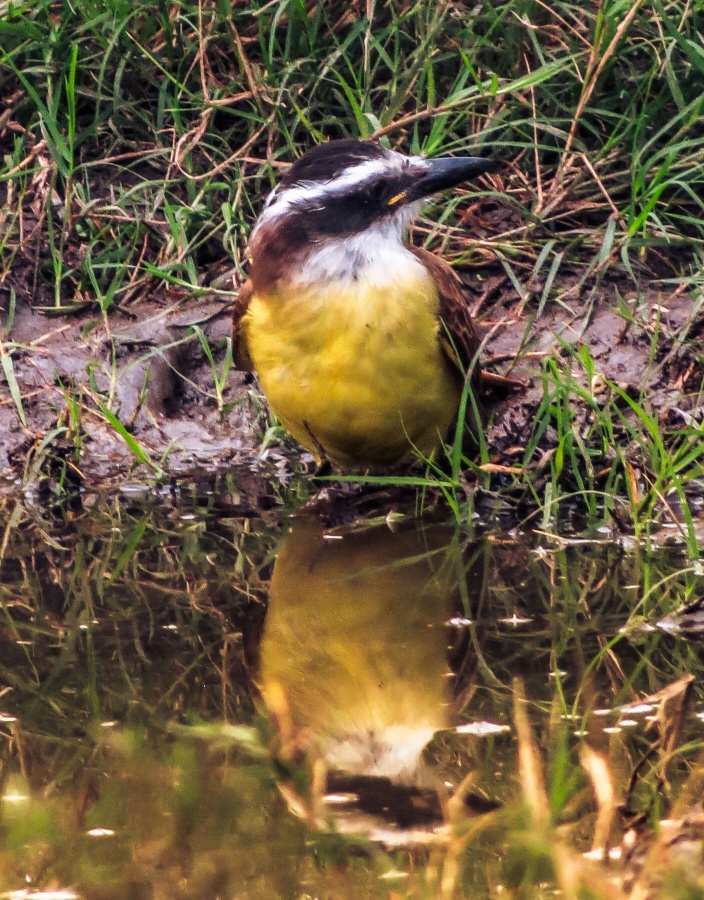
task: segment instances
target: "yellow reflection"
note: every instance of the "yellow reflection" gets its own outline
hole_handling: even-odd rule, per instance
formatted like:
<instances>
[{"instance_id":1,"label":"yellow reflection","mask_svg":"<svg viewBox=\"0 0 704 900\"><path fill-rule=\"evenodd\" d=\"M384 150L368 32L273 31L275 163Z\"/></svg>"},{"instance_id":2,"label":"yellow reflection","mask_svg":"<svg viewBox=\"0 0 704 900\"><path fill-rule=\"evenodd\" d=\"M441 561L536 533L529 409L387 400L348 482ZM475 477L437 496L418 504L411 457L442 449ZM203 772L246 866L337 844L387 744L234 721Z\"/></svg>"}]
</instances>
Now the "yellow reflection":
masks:
<instances>
[{"instance_id":1,"label":"yellow reflection","mask_svg":"<svg viewBox=\"0 0 704 900\"><path fill-rule=\"evenodd\" d=\"M269 606L261 648L261 684L264 701L277 720L284 750L319 754L332 769L358 775L383 777L407 783L422 782L421 752L436 731L448 725L451 685L447 655L448 631L445 625L452 613L457 576L457 548L450 528L414 524L396 533L385 525L327 532L315 517L296 518L278 553L271 582Z\"/></svg>"}]
</instances>

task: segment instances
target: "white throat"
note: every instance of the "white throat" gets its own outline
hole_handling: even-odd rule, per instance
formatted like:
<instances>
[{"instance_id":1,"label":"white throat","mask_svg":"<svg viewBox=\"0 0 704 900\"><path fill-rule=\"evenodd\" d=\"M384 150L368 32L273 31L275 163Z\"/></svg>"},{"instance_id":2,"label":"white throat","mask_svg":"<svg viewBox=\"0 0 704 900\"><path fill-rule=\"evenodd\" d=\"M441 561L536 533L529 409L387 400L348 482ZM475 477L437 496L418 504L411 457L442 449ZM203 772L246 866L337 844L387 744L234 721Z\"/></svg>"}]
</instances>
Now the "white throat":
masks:
<instances>
[{"instance_id":1,"label":"white throat","mask_svg":"<svg viewBox=\"0 0 704 900\"><path fill-rule=\"evenodd\" d=\"M339 282L348 284L358 281L383 285L406 273L410 267L423 269L421 265L405 244L404 240L408 227L417 214L417 205L411 205L398 212L395 216L381 221L364 231L354 235L325 241L310 252L294 280L299 285Z\"/></svg>"}]
</instances>

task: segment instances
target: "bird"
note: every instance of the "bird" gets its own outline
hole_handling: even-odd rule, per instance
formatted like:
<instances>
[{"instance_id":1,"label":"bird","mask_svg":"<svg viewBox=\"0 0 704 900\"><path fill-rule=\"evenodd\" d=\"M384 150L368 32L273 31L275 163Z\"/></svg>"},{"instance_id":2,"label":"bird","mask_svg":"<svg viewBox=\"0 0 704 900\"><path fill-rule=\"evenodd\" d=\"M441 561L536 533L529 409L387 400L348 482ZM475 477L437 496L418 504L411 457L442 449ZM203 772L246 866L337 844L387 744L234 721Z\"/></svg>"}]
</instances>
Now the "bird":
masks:
<instances>
[{"instance_id":1,"label":"bird","mask_svg":"<svg viewBox=\"0 0 704 900\"><path fill-rule=\"evenodd\" d=\"M340 526L332 532L310 509L291 519L290 527L277 549L270 586L267 613L259 650L258 684L266 707L275 718L285 743L321 754L331 768L355 774L394 778L411 784L422 768L421 753L436 731L450 727L453 710L446 623L460 602L458 574L464 571L453 527L409 520L390 529L386 524Z\"/></svg>"},{"instance_id":2,"label":"bird","mask_svg":"<svg viewBox=\"0 0 704 900\"><path fill-rule=\"evenodd\" d=\"M287 431L320 462L353 472L392 467L420 456L430 459L440 451L457 416L466 379L476 394L480 386L479 343L458 276L447 262L428 250L408 244L408 230L428 197L496 170L501 164L497 159L468 156L437 157L409 156L370 141L338 138L310 149L289 168L269 196L252 229L248 247L249 277L241 289L233 311L233 352L237 368L256 373L269 406ZM467 405L471 421L473 403Z\"/></svg>"}]
</instances>

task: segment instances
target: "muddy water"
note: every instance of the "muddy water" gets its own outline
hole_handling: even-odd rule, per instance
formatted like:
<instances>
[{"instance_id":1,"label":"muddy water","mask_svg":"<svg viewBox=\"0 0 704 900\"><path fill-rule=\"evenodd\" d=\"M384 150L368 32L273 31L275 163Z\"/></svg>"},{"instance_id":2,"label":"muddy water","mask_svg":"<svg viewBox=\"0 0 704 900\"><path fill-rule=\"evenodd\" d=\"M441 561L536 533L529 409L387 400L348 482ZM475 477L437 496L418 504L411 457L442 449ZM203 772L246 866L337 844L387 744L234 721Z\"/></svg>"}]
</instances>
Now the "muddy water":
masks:
<instances>
[{"instance_id":1,"label":"muddy water","mask_svg":"<svg viewBox=\"0 0 704 900\"><path fill-rule=\"evenodd\" d=\"M676 551L651 552L588 541L565 545L539 536L467 534L442 523L395 517L336 527L311 514L258 514L225 493L193 497L89 498L75 509L49 513L19 504L4 509L0 577L0 897L108 898L431 897L493 895L510 881L502 841L490 827L454 855L452 883L445 876L448 848L468 824L517 816L522 787L517 765L516 702L526 711L545 774L551 810L579 852L591 849L595 801L578 761L587 744L606 761L632 816L651 811L661 788L643 761L667 728L664 704L678 702L677 679L701 670L698 652L665 617L702 593L702 575ZM683 741L702 738L701 698L697 684L674 713ZM687 753L667 772L670 791L684 778Z\"/></svg>"}]
</instances>

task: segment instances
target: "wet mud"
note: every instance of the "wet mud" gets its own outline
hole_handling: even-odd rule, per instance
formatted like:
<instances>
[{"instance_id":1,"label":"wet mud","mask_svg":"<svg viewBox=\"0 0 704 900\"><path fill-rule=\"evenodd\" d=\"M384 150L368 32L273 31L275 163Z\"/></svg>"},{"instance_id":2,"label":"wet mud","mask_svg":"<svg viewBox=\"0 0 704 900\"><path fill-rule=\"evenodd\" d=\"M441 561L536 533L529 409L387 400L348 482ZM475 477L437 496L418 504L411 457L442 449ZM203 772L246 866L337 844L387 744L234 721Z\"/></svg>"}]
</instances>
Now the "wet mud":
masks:
<instances>
[{"instance_id":1,"label":"wet mud","mask_svg":"<svg viewBox=\"0 0 704 900\"><path fill-rule=\"evenodd\" d=\"M20 306L5 340L20 346L13 354L13 371L20 389L27 426L23 427L6 380L0 389L0 427L5 438L0 445L0 472L7 480L21 477L43 437L56 431L51 448L73 462L77 476L94 482L131 477L137 459L100 409L107 404L151 459L173 475L221 467L250 454L255 449L254 419L240 373L233 372L220 402L229 411L220 413L211 368L193 326L199 327L209 342L216 346L229 332L229 315L223 304L202 302L167 306L146 302L138 304L138 314L112 314L109 319L90 313L57 318Z\"/></svg>"}]
</instances>

